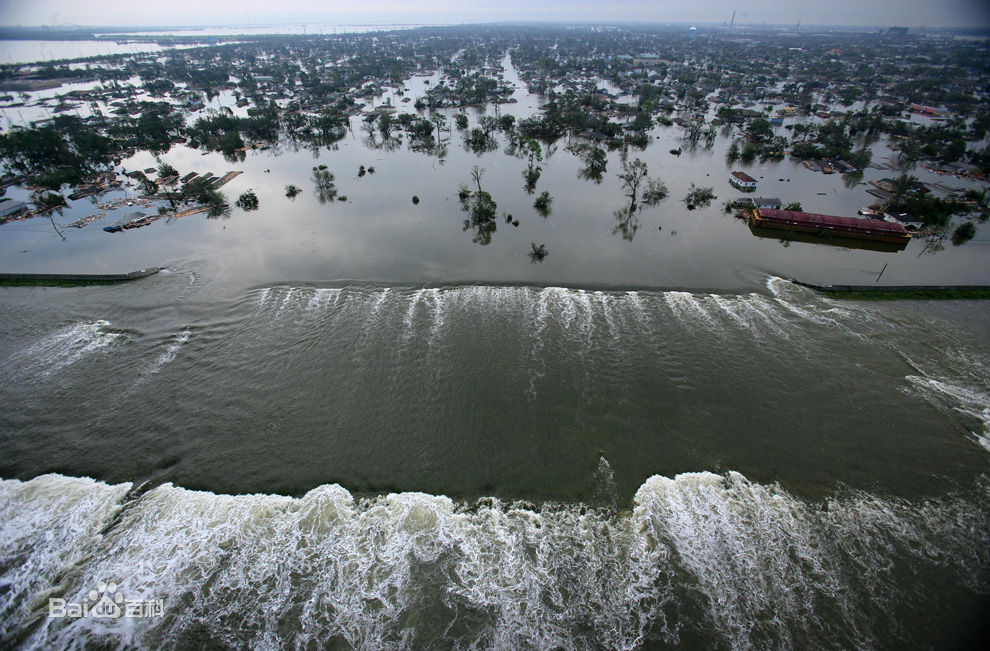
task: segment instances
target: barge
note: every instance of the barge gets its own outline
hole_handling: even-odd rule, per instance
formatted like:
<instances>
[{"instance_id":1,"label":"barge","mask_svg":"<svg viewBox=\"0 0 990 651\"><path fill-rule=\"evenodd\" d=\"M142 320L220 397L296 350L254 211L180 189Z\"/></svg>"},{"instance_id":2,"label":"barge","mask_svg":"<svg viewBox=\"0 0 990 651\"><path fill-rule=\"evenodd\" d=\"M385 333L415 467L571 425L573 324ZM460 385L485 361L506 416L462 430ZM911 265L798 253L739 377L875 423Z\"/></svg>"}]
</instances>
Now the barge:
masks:
<instances>
[{"instance_id":1,"label":"barge","mask_svg":"<svg viewBox=\"0 0 990 651\"><path fill-rule=\"evenodd\" d=\"M900 224L874 219L865 219L765 208L752 211L750 221L753 226L763 228L808 233L826 237L839 237L902 244L908 244L912 235Z\"/></svg>"}]
</instances>

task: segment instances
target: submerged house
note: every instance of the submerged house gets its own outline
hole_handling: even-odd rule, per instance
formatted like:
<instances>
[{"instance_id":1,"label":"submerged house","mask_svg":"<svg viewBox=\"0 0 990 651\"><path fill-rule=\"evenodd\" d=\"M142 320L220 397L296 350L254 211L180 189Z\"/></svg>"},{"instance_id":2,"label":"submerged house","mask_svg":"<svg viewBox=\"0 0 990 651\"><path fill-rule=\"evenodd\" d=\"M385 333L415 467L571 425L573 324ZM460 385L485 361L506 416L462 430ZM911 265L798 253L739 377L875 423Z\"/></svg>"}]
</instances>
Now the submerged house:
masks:
<instances>
[{"instance_id":1,"label":"submerged house","mask_svg":"<svg viewBox=\"0 0 990 651\"><path fill-rule=\"evenodd\" d=\"M758 198L752 199L753 207L757 209L762 209L764 208L780 210L783 206L781 199L774 197L756 197Z\"/></svg>"},{"instance_id":2,"label":"submerged house","mask_svg":"<svg viewBox=\"0 0 990 651\"><path fill-rule=\"evenodd\" d=\"M737 171L731 172L729 180L730 184L739 189L745 191L754 191L757 187L757 180L743 172Z\"/></svg>"},{"instance_id":3,"label":"submerged house","mask_svg":"<svg viewBox=\"0 0 990 651\"><path fill-rule=\"evenodd\" d=\"M26 203L19 201L13 201L8 199L0 200L0 219L4 219L25 211L26 211L28 207Z\"/></svg>"}]
</instances>

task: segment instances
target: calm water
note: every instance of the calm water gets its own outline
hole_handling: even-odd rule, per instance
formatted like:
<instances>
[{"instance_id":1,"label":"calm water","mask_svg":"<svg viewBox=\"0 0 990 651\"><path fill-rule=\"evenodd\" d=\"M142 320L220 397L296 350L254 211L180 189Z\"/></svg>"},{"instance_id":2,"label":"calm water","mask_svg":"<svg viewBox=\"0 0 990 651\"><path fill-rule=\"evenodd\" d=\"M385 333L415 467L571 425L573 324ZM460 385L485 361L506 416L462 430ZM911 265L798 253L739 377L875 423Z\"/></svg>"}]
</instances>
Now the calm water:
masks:
<instances>
[{"instance_id":1,"label":"calm water","mask_svg":"<svg viewBox=\"0 0 990 651\"><path fill-rule=\"evenodd\" d=\"M372 23L354 24L297 23L271 25L211 26L129 32L121 35L122 37L133 36L184 36L188 37L209 36L226 36L282 34L306 34L315 35L352 34L382 31L394 31L426 26L436 26L432 24L376 24Z\"/></svg>"},{"instance_id":2,"label":"calm water","mask_svg":"<svg viewBox=\"0 0 990 651\"><path fill-rule=\"evenodd\" d=\"M496 152L480 157L464 151L455 132L445 162L420 153L369 149L355 120L354 133L332 152L253 152L237 163L179 148L164 157L180 171L245 171L224 189L231 199L249 187L259 192L261 210L211 221L197 215L114 235L99 230L112 216L60 238L40 219L0 228L1 270L122 271L163 263L165 272L132 284L106 287L0 289L0 576L0 639L4 646L59 647L75 642L131 646L318 646L387 648L521 648L950 646L980 639L990 591L990 390L990 315L984 302L848 302L829 299L784 280L788 275L828 282L871 282L886 262L885 282L989 282L984 239L921 257L918 243L892 254L759 238L718 207L731 196L722 149L672 158L676 129L641 156L673 191L667 202L645 212L632 243L615 235L612 212L623 204L615 153L601 185L577 179L578 163L561 147L546 160L538 188L554 195L553 213L541 219L521 186L524 161ZM869 202L863 190L785 162L761 169L761 194L802 201L807 209L849 214ZM102 580L114 580L125 597L165 600L161 619L48 619L48 596L79 602ZM500 223L490 246L477 246L463 229L455 192L475 164L485 168L482 184L520 227ZM347 201L320 204L312 194L311 167L327 163ZM711 208L687 211L680 201L691 182L715 186L719 199ZM54 219L63 225L96 209L84 199ZM532 243L546 243L551 255L538 265L525 256ZM294 202L283 197L287 182L305 188ZM152 165L151 157L124 162L128 170ZM360 164L376 166L376 174L356 178Z\"/></svg>"},{"instance_id":3,"label":"calm water","mask_svg":"<svg viewBox=\"0 0 990 651\"><path fill-rule=\"evenodd\" d=\"M761 182L756 195L800 202L805 210L849 216L877 199L868 194L866 181L894 176L895 172L867 169L859 180L811 172L793 161L729 167L724 159L730 140L720 136L710 151L702 148L673 157L668 150L683 145L680 127L656 128L654 144L644 152L629 151L628 159L639 157L670 188L670 197L657 207L642 209L635 238L628 242L617 233L614 213L627 203L620 179L622 152L608 153L608 170L600 184L580 179L581 164L564 139L543 151L542 173L534 196L523 191L524 158L508 155L501 135L500 150L479 155L466 150L462 132L451 132L444 156L411 151L404 141L391 151L368 142L361 117L353 117L349 134L334 149L314 151L284 142L269 150L248 152L240 162L178 146L161 158L181 173L244 171L223 189L231 201L250 187L260 196L258 212L234 211L229 219L209 220L197 215L115 235L104 234L102 227L137 209L154 213L156 208L126 207L83 229L65 229L63 242L45 218L4 225L0 242L0 271L43 272L127 271L153 265L210 263L211 271L235 294L258 284L291 280L411 283L529 283L553 285L741 290L759 288L769 274L815 282L871 284L886 264L884 284L990 284L990 266L985 264L990 228L980 224L974 241L933 254L923 253L925 242L914 241L903 251L889 253L756 237L745 223L723 213L723 202L744 196L726 182L731 169L745 169ZM498 203L499 223L488 247L474 244L456 197L459 184L473 185L471 167L483 167L482 185ZM348 200L320 204L313 190L312 167L323 164L335 174L337 190ZM404 96L390 92L373 102L389 101L407 111L415 110L401 99L420 97L439 76L408 79ZM99 211L95 204L120 195L76 201L54 220L62 226ZM688 211L682 200L693 184L712 187L718 197L709 207ZM533 113L542 101L519 86L516 104L503 105L502 111L522 118ZM923 180L953 187L986 188L985 184L933 174L918 167L913 173ZM122 163L127 171L157 166L155 159L144 152ZM542 190L553 196L552 214L543 219L532 204ZM531 244L545 244L550 254L541 265L529 263ZM879 163L895 154L882 142L874 145L874 160ZM285 198L284 187L291 182L305 191L293 200ZM505 61L505 80L518 83L513 67ZM377 173L358 178L359 166L374 166ZM25 199L27 192L12 187L7 196ZM521 225L507 224L502 215L512 215ZM472 127L483 114L469 111Z\"/></svg>"},{"instance_id":4,"label":"calm water","mask_svg":"<svg viewBox=\"0 0 990 651\"><path fill-rule=\"evenodd\" d=\"M110 55L165 51L169 48L164 48L155 43L118 43L114 41L74 41L12 40L0 40L0 64L18 64L58 60L67 60Z\"/></svg>"}]
</instances>

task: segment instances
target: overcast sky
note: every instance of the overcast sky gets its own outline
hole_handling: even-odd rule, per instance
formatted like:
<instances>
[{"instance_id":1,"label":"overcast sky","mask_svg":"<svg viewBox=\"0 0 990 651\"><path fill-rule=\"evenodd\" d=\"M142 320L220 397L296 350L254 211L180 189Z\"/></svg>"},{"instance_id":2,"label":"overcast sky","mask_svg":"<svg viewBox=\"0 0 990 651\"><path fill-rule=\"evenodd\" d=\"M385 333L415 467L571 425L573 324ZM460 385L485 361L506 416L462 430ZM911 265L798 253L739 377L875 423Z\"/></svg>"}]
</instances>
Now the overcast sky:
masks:
<instances>
[{"instance_id":1,"label":"overcast sky","mask_svg":"<svg viewBox=\"0 0 990 651\"><path fill-rule=\"evenodd\" d=\"M727 23L736 10L736 23L801 24L809 26L827 24L927 27L990 26L990 0L613 0L377 0L0 0L0 26L77 24L91 26L142 25L236 25L306 23L340 24L353 23L448 23L506 21L672 22Z\"/></svg>"}]
</instances>

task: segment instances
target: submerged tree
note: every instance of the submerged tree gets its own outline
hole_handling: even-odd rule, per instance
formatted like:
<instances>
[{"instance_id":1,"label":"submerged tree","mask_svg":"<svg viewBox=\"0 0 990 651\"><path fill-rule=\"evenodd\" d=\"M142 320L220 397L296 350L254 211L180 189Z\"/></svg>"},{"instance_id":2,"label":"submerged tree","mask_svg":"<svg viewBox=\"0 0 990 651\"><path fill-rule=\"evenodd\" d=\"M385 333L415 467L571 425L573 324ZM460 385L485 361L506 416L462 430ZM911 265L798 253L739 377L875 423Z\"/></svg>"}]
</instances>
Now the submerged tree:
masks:
<instances>
[{"instance_id":1,"label":"submerged tree","mask_svg":"<svg viewBox=\"0 0 990 651\"><path fill-rule=\"evenodd\" d=\"M470 229L474 231L472 241L481 245L486 245L490 244L492 236L497 229L497 204L488 192L481 190L474 194L469 204L469 218L464 220L462 229L466 231Z\"/></svg>"},{"instance_id":2,"label":"submerged tree","mask_svg":"<svg viewBox=\"0 0 990 651\"><path fill-rule=\"evenodd\" d=\"M235 205L245 211L250 211L257 210L259 206L259 201L255 192L251 188L249 190L241 194L235 202Z\"/></svg>"},{"instance_id":3,"label":"submerged tree","mask_svg":"<svg viewBox=\"0 0 990 651\"><path fill-rule=\"evenodd\" d=\"M631 161L625 161L622 165L622 172L617 175L623 182L623 186L630 201L630 210L634 211L638 210L638 196L639 188L642 182L648 176L648 168L645 162L638 158Z\"/></svg>"},{"instance_id":4,"label":"submerged tree","mask_svg":"<svg viewBox=\"0 0 990 651\"><path fill-rule=\"evenodd\" d=\"M60 194L52 192L34 191L30 197L30 201L35 204L36 208L39 213L47 212L57 208L60 208L66 205L64 197Z\"/></svg>"},{"instance_id":5,"label":"submerged tree","mask_svg":"<svg viewBox=\"0 0 990 651\"><path fill-rule=\"evenodd\" d=\"M697 188L692 182L688 195L683 200L689 211L699 207L708 207L716 197L712 187L707 187Z\"/></svg>"},{"instance_id":6,"label":"submerged tree","mask_svg":"<svg viewBox=\"0 0 990 651\"><path fill-rule=\"evenodd\" d=\"M395 123L391 116L387 113L381 113L378 118L377 123L378 130L383 140L387 140L391 138L395 127Z\"/></svg>"},{"instance_id":7,"label":"submerged tree","mask_svg":"<svg viewBox=\"0 0 990 651\"><path fill-rule=\"evenodd\" d=\"M669 194L668 188L662 182L657 179L651 178L647 178L647 186L642 195L642 204L648 206L654 206L666 199Z\"/></svg>"},{"instance_id":8,"label":"submerged tree","mask_svg":"<svg viewBox=\"0 0 990 651\"><path fill-rule=\"evenodd\" d=\"M542 160L542 154L540 144L533 140L528 140L524 147L524 151L526 151L528 160L527 168L523 171L523 175L525 182L524 188L527 194L532 194L541 175L542 169L537 163Z\"/></svg>"},{"instance_id":9,"label":"submerged tree","mask_svg":"<svg viewBox=\"0 0 990 651\"><path fill-rule=\"evenodd\" d=\"M230 207L224 194L213 187L211 180L200 177L192 180L183 186L180 195L182 201L193 202L209 208L208 217L214 217L229 214Z\"/></svg>"},{"instance_id":10,"label":"submerged tree","mask_svg":"<svg viewBox=\"0 0 990 651\"><path fill-rule=\"evenodd\" d=\"M161 162L157 168L157 172L160 180L164 183L168 184L178 180L178 170L166 162Z\"/></svg>"},{"instance_id":11,"label":"submerged tree","mask_svg":"<svg viewBox=\"0 0 990 651\"><path fill-rule=\"evenodd\" d=\"M481 127L476 127L464 133L464 141L465 147L473 153L480 154L492 151L498 148L498 143L491 131Z\"/></svg>"},{"instance_id":12,"label":"submerged tree","mask_svg":"<svg viewBox=\"0 0 990 651\"><path fill-rule=\"evenodd\" d=\"M141 193L147 197L153 197L159 192L159 186L155 181L143 175L142 175L137 178L137 184Z\"/></svg>"},{"instance_id":13,"label":"submerged tree","mask_svg":"<svg viewBox=\"0 0 990 651\"><path fill-rule=\"evenodd\" d=\"M619 234L628 241L632 241L639 227L638 213L641 206L654 206L666 199L669 194L668 188L658 179L649 177L646 163L637 158L632 161L623 162L622 172L617 175L622 180L629 204L613 212L616 222L613 233ZM642 188L644 181L646 186Z\"/></svg>"},{"instance_id":14,"label":"submerged tree","mask_svg":"<svg viewBox=\"0 0 990 651\"><path fill-rule=\"evenodd\" d=\"M536 185L541 175L542 167L531 164L522 173L525 181L524 188L527 194L532 194L535 190Z\"/></svg>"},{"instance_id":15,"label":"submerged tree","mask_svg":"<svg viewBox=\"0 0 990 651\"><path fill-rule=\"evenodd\" d=\"M600 184L607 168L607 158L604 149L596 146L583 147L580 156L584 164L584 168L580 171L579 175L583 178L593 181Z\"/></svg>"},{"instance_id":16,"label":"submerged tree","mask_svg":"<svg viewBox=\"0 0 990 651\"><path fill-rule=\"evenodd\" d=\"M545 218L548 217L552 210L552 204L553 200L548 191L544 191L534 202L533 206L541 216Z\"/></svg>"},{"instance_id":17,"label":"submerged tree","mask_svg":"<svg viewBox=\"0 0 990 651\"><path fill-rule=\"evenodd\" d=\"M733 140L728 150L727 151L726 158L729 163L732 163L740 159L741 153L738 141Z\"/></svg>"},{"instance_id":18,"label":"submerged tree","mask_svg":"<svg viewBox=\"0 0 990 651\"><path fill-rule=\"evenodd\" d=\"M335 177L333 173L328 170L326 165L322 165L313 168L313 179L315 186L315 191L318 201L322 204L333 201L336 197L338 192L335 183Z\"/></svg>"},{"instance_id":19,"label":"submerged tree","mask_svg":"<svg viewBox=\"0 0 990 651\"><path fill-rule=\"evenodd\" d=\"M531 263L542 262L549 254L547 247L543 244L538 245L534 243L531 243L531 251L527 254L530 257Z\"/></svg>"},{"instance_id":20,"label":"submerged tree","mask_svg":"<svg viewBox=\"0 0 990 651\"><path fill-rule=\"evenodd\" d=\"M302 189L292 184L290 184L285 186L285 196L288 198L293 199L302 192Z\"/></svg>"},{"instance_id":21,"label":"submerged tree","mask_svg":"<svg viewBox=\"0 0 990 651\"><path fill-rule=\"evenodd\" d=\"M482 192L481 183L481 179L485 171L485 168L481 168L476 165L472 168L471 174L472 178L475 182L477 186L478 192Z\"/></svg>"},{"instance_id":22,"label":"submerged tree","mask_svg":"<svg viewBox=\"0 0 990 651\"><path fill-rule=\"evenodd\" d=\"M474 166L471 173L477 187L477 191L473 192L465 185L459 186L458 197L462 211L467 212L470 218L463 220L463 231L474 230L472 241L481 245L486 245L491 242L492 236L497 229L497 204L488 192L484 191L481 186L481 179L485 169Z\"/></svg>"},{"instance_id":23,"label":"submerged tree","mask_svg":"<svg viewBox=\"0 0 990 651\"><path fill-rule=\"evenodd\" d=\"M958 226L954 231L951 238L953 245L958 246L973 238L976 232L976 227L972 221L966 221L966 222Z\"/></svg>"}]
</instances>

